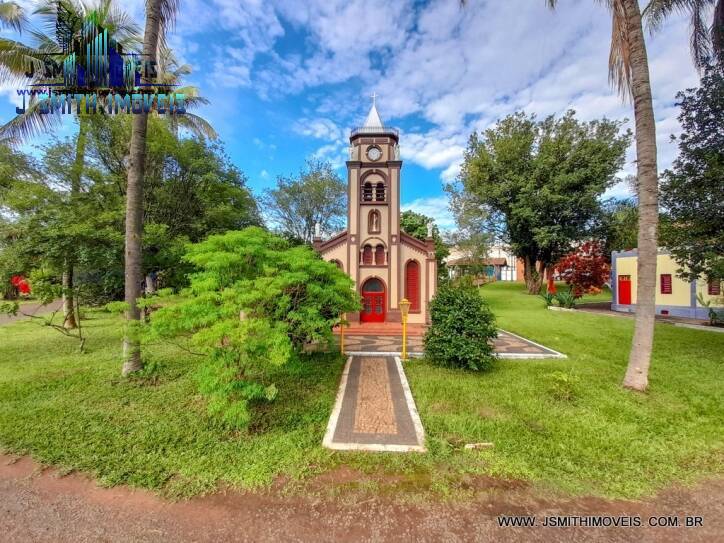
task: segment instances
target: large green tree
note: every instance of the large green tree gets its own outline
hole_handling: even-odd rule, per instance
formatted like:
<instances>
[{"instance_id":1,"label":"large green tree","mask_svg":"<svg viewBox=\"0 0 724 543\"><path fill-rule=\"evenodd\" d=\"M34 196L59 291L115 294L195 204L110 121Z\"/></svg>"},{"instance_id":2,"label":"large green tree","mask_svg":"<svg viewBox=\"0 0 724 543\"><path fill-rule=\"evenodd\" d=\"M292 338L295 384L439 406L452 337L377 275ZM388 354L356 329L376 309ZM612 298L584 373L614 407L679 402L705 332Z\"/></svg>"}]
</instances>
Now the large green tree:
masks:
<instances>
[{"instance_id":1,"label":"large green tree","mask_svg":"<svg viewBox=\"0 0 724 543\"><path fill-rule=\"evenodd\" d=\"M100 304L123 297L123 224L126 171L124 157L128 150L131 120L130 116L98 117L91 120L87 144L83 181L80 192L72 198L70 176L76 154L73 140L60 141L47 147L43 154L44 174L40 174L32 157L7 147L0 147L0 215L7 217L0 226L3 241L0 248L0 268L4 276L21 273L26 275L39 267L60 277L65 253L72 247L76 258L74 291L80 294L82 303ZM144 201L145 235L142 267L147 287L156 285L177 288L185 286L189 269L181 260L186 243L199 241L208 235L261 224L259 212L244 175L229 162L220 145L198 138L177 138L167 122L157 116L149 120L148 187Z\"/></svg>"},{"instance_id":2,"label":"large green tree","mask_svg":"<svg viewBox=\"0 0 724 543\"><path fill-rule=\"evenodd\" d=\"M230 427L243 429L250 423L252 403L274 399L277 393L276 385L268 381L267 370L271 365L280 365L301 354L304 346L311 343L332 342L332 330L341 313L358 310L360 305L351 279L334 265L324 261L307 245L290 246L289 242L258 227L213 236L188 248L185 260L194 266L189 296L154 313L151 319L151 339L166 338L178 341L186 337L195 351L204 354L199 370L200 391L208 398L208 412Z\"/></svg>"},{"instance_id":3,"label":"large green tree","mask_svg":"<svg viewBox=\"0 0 724 543\"><path fill-rule=\"evenodd\" d=\"M467 201L466 212L477 209L499 227L501 236L524 262L526 283L530 293L538 294L545 270L570 250L572 243L589 237L600 209L600 196L616 182L616 174L622 166L631 135L621 132L621 123L608 120L580 122L570 110L562 118L549 117L541 121L521 113L508 116L483 133L471 135L458 184L449 188L455 199Z\"/></svg>"},{"instance_id":4,"label":"large green tree","mask_svg":"<svg viewBox=\"0 0 724 543\"><path fill-rule=\"evenodd\" d=\"M638 208L634 199L616 199L604 202L602 210L600 232L597 237L603 240L603 253L610 260L612 251L622 251L636 248L638 227Z\"/></svg>"},{"instance_id":5,"label":"large green tree","mask_svg":"<svg viewBox=\"0 0 724 543\"><path fill-rule=\"evenodd\" d=\"M670 169L665 172L662 178L662 201L668 217L667 226L662 229L662 240L680 266L680 274L689 280L695 280L703 275L712 280L721 280L724 276L724 206L722 196L724 192L724 67L712 67L707 68L699 88L688 89L676 95L681 111L679 116L682 132L678 139L679 155Z\"/></svg>"},{"instance_id":6,"label":"large green tree","mask_svg":"<svg viewBox=\"0 0 724 543\"><path fill-rule=\"evenodd\" d=\"M408 210L401 213L400 220L400 226L404 232L422 241L427 240L428 229L428 225L432 224L432 236L435 243L435 254L438 270L439 277L446 277L447 273L445 266L444 260L450 253L450 252L441 235L439 228L435 223L434 219L423 214L410 210Z\"/></svg>"},{"instance_id":7,"label":"large green tree","mask_svg":"<svg viewBox=\"0 0 724 543\"><path fill-rule=\"evenodd\" d=\"M137 26L117 5L113 0L100 0L94 4L78 0L42 0L33 12L43 30L34 29L31 33L33 40L29 45L7 39L0 39L0 81L11 81L23 78L26 73L34 74L30 81L36 83L47 82L44 65L53 56L61 57L64 53L63 41L66 37L61 32L60 18L64 23L64 28L74 36L80 34L86 17L92 16L97 23L107 29L111 40L127 48L138 43ZM19 141L46 134L48 130L59 125L62 121L61 114L41 114L39 101L33 95L23 111L0 128L0 136ZM69 168L70 198L77 198L81 190L88 126L90 116L86 114L77 114L79 128L77 133L75 158ZM75 255L73 245L69 245L62 274L63 287L62 291L65 328L75 328L77 319L73 297Z\"/></svg>"},{"instance_id":8,"label":"large green tree","mask_svg":"<svg viewBox=\"0 0 724 543\"><path fill-rule=\"evenodd\" d=\"M263 199L265 210L272 225L288 238L311 243L315 230L315 225L319 224L323 232L333 232L342 228L344 216L346 212L347 186L328 162L309 161L297 176L279 177L274 188L266 190Z\"/></svg>"}]
</instances>

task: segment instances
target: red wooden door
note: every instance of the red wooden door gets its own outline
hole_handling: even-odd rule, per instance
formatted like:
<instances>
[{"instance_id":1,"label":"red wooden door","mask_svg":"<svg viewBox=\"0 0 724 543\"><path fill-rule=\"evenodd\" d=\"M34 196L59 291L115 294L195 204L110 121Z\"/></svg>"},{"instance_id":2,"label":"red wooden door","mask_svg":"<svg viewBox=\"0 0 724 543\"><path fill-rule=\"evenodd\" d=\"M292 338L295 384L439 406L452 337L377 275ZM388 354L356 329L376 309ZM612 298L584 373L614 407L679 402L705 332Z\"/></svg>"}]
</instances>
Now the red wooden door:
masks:
<instances>
[{"instance_id":1,"label":"red wooden door","mask_svg":"<svg viewBox=\"0 0 724 543\"><path fill-rule=\"evenodd\" d=\"M631 305L631 279L630 275L618 275L618 304L623 305Z\"/></svg>"},{"instance_id":2,"label":"red wooden door","mask_svg":"<svg viewBox=\"0 0 724 543\"><path fill-rule=\"evenodd\" d=\"M363 293L363 310L361 316L361 322L384 322L385 313L384 304L384 293Z\"/></svg>"},{"instance_id":3,"label":"red wooden door","mask_svg":"<svg viewBox=\"0 0 724 543\"><path fill-rule=\"evenodd\" d=\"M370 279L363 285L362 292L362 298L363 308L360 317L361 322L385 322L385 293L384 286L379 279Z\"/></svg>"}]
</instances>

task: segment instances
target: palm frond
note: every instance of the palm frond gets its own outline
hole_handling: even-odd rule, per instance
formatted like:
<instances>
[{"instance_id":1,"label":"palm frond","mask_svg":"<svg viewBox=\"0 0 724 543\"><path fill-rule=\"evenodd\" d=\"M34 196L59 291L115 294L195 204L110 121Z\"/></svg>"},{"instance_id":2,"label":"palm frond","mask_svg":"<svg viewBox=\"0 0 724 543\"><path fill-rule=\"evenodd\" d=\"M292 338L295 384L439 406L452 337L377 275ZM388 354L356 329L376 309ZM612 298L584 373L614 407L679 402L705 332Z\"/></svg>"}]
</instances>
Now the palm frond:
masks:
<instances>
[{"instance_id":1,"label":"palm frond","mask_svg":"<svg viewBox=\"0 0 724 543\"><path fill-rule=\"evenodd\" d=\"M25 113L18 115L4 125L0 127L0 139L6 139L15 142L23 142L38 136L45 135L54 128L62 124L62 113L52 113L40 114L40 102L34 94L26 104L26 109Z\"/></svg>"},{"instance_id":2,"label":"palm frond","mask_svg":"<svg viewBox=\"0 0 724 543\"><path fill-rule=\"evenodd\" d=\"M42 59L37 55L37 50L15 41L3 38L0 38L0 82L13 83L20 82L27 79L25 73L33 66L35 72L39 73L43 67Z\"/></svg>"},{"instance_id":3,"label":"palm frond","mask_svg":"<svg viewBox=\"0 0 724 543\"><path fill-rule=\"evenodd\" d=\"M632 74L630 54L630 43L627 25L627 20L623 3L619 0L609 0L608 3L612 13L612 27L611 46L609 56L609 80L611 84L624 99L632 98Z\"/></svg>"},{"instance_id":4,"label":"palm frond","mask_svg":"<svg viewBox=\"0 0 724 543\"><path fill-rule=\"evenodd\" d=\"M216 139L218 134L210 123L201 117L187 111L185 114L179 115L169 115L171 123L188 130L198 137L205 137L211 139Z\"/></svg>"},{"instance_id":5,"label":"palm frond","mask_svg":"<svg viewBox=\"0 0 724 543\"><path fill-rule=\"evenodd\" d=\"M715 59L724 67L724 0L718 0L715 7L714 12L711 35L712 35L712 49Z\"/></svg>"},{"instance_id":6,"label":"palm frond","mask_svg":"<svg viewBox=\"0 0 724 543\"><path fill-rule=\"evenodd\" d=\"M705 11L702 6L698 9L692 6L691 19L690 23L691 27L690 47L695 66L700 70L708 63L711 56L712 37L710 33L710 29L704 19ZM692 4L701 4L705 3L710 4L710 0L697 0Z\"/></svg>"},{"instance_id":7,"label":"palm frond","mask_svg":"<svg viewBox=\"0 0 724 543\"><path fill-rule=\"evenodd\" d=\"M691 51L695 66L700 70L706 65L711 57L714 48L713 43L716 39L715 32L717 31L716 12L720 7L724 11L721 0L651 0L644 10L643 16L649 29L652 33L658 30L666 19L673 13L686 14L690 17L691 34L690 41ZM710 9L716 2L714 22L710 29L705 20ZM724 26L724 19L720 22ZM720 32L724 32L720 26Z\"/></svg>"},{"instance_id":8,"label":"palm frond","mask_svg":"<svg viewBox=\"0 0 724 543\"><path fill-rule=\"evenodd\" d=\"M8 2L2 1L0 4L0 27L10 28L20 33L26 26L28 22L23 9L16 2Z\"/></svg>"},{"instance_id":9,"label":"palm frond","mask_svg":"<svg viewBox=\"0 0 724 543\"><path fill-rule=\"evenodd\" d=\"M642 16L650 32L653 33L658 30L666 19L674 13L686 13L689 9L692 0L651 0L646 6L642 12Z\"/></svg>"},{"instance_id":10,"label":"palm frond","mask_svg":"<svg viewBox=\"0 0 724 543\"><path fill-rule=\"evenodd\" d=\"M180 0L160 0L161 24L165 32L174 28L176 16L179 10Z\"/></svg>"},{"instance_id":11,"label":"palm frond","mask_svg":"<svg viewBox=\"0 0 724 543\"><path fill-rule=\"evenodd\" d=\"M200 91L198 87L192 86L185 86L174 89L174 93L184 94L186 104L188 108L192 108L198 107L202 105L207 105L210 103L208 99L200 95Z\"/></svg>"}]
</instances>

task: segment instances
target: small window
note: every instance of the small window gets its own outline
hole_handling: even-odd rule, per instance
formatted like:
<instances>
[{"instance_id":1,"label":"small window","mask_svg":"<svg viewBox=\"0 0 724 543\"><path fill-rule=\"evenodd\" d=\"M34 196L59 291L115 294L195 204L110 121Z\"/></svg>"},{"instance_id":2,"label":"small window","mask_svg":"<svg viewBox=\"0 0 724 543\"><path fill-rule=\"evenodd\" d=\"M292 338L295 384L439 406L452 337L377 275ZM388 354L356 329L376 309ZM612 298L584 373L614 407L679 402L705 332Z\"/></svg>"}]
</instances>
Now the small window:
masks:
<instances>
[{"instance_id":1,"label":"small window","mask_svg":"<svg viewBox=\"0 0 724 543\"><path fill-rule=\"evenodd\" d=\"M661 294L672 294L672 274L660 274L660 288Z\"/></svg>"},{"instance_id":2,"label":"small window","mask_svg":"<svg viewBox=\"0 0 724 543\"><path fill-rule=\"evenodd\" d=\"M384 292L384 285L379 279L375 278L371 278L365 282L363 288L363 292Z\"/></svg>"},{"instance_id":3,"label":"small window","mask_svg":"<svg viewBox=\"0 0 724 543\"><path fill-rule=\"evenodd\" d=\"M385 261L385 253L384 246L382 245L378 245L376 246L375 255L375 264L378 265L384 265Z\"/></svg>"},{"instance_id":4,"label":"small window","mask_svg":"<svg viewBox=\"0 0 724 543\"><path fill-rule=\"evenodd\" d=\"M335 265L338 269L343 270L342 262L336 259L334 259L330 261L330 262Z\"/></svg>"},{"instance_id":5,"label":"small window","mask_svg":"<svg viewBox=\"0 0 724 543\"><path fill-rule=\"evenodd\" d=\"M375 195L375 200L379 202L381 202L385 201L385 188L384 183L380 182L376 184Z\"/></svg>"},{"instance_id":6,"label":"small window","mask_svg":"<svg viewBox=\"0 0 724 543\"><path fill-rule=\"evenodd\" d=\"M368 182L364 184L363 189L363 201L368 202L374 201L373 200L373 188L372 184Z\"/></svg>"},{"instance_id":7,"label":"small window","mask_svg":"<svg viewBox=\"0 0 724 543\"><path fill-rule=\"evenodd\" d=\"M721 281L717 280L713 281L709 281L708 286L708 294L714 296L719 296L721 293Z\"/></svg>"},{"instance_id":8,"label":"small window","mask_svg":"<svg viewBox=\"0 0 724 543\"><path fill-rule=\"evenodd\" d=\"M378 210L373 210L369 212L368 225L368 233L379 233L381 226L380 214Z\"/></svg>"},{"instance_id":9,"label":"small window","mask_svg":"<svg viewBox=\"0 0 724 543\"><path fill-rule=\"evenodd\" d=\"M362 260L363 264L367 265L371 265L373 261L373 256L372 249L371 245L365 245L363 249L363 256Z\"/></svg>"}]
</instances>

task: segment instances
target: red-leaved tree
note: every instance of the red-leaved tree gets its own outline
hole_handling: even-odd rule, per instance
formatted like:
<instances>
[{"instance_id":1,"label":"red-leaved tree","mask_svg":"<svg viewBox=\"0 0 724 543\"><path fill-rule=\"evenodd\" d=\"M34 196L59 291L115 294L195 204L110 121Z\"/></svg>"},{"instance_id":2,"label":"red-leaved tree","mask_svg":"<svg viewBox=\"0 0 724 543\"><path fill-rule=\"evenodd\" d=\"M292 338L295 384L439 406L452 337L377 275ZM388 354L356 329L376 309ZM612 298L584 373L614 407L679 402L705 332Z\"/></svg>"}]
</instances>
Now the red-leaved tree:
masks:
<instances>
[{"instance_id":1,"label":"red-leaved tree","mask_svg":"<svg viewBox=\"0 0 724 543\"><path fill-rule=\"evenodd\" d=\"M557 263L555 267L560 276L571 288L575 297L579 298L585 294L593 294L601 292L602 288L609 278L610 274L610 267L603 253L601 244L596 241L589 241L584 243L574 251L565 256Z\"/></svg>"},{"instance_id":2,"label":"red-leaved tree","mask_svg":"<svg viewBox=\"0 0 724 543\"><path fill-rule=\"evenodd\" d=\"M22 276L18 275L14 275L11 279L11 284L19 291L21 295L28 295L32 292L29 284L27 280Z\"/></svg>"}]
</instances>

